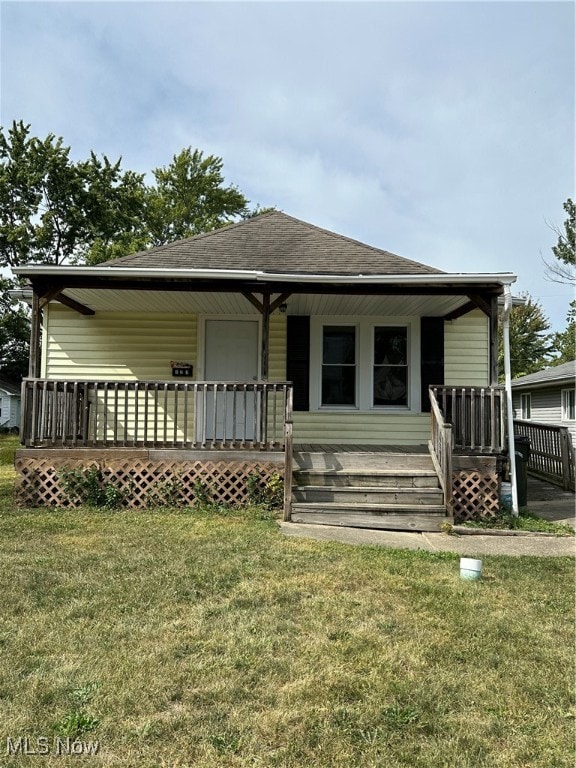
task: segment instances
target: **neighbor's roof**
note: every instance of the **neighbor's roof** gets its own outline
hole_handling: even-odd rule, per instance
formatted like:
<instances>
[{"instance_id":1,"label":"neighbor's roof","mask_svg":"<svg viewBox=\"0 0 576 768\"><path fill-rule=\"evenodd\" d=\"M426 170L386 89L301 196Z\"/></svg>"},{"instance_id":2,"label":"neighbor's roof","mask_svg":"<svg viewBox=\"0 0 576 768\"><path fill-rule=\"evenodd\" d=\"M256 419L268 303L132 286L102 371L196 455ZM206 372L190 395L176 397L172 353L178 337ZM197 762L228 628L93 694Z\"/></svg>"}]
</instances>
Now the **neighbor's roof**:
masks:
<instances>
[{"instance_id":1,"label":"neighbor's roof","mask_svg":"<svg viewBox=\"0 0 576 768\"><path fill-rule=\"evenodd\" d=\"M569 382L574 383L576 379L576 361L571 361L566 363L514 379L511 383L512 387L539 386L551 385L556 383Z\"/></svg>"},{"instance_id":2,"label":"neighbor's roof","mask_svg":"<svg viewBox=\"0 0 576 768\"><path fill-rule=\"evenodd\" d=\"M193 268L212 270L226 269L251 270L281 274L372 275L409 275L442 274L442 271L329 231L277 211L272 211L213 231L133 254L105 263L108 267L161 268L172 270Z\"/></svg>"},{"instance_id":3,"label":"neighbor's roof","mask_svg":"<svg viewBox=\"0 0 576 768\"><path fill-rule=\"evenodd\" d=\"M17 386L3 380L0 380L0 391L4 391L11 395L20 395L20 388Z\"/></svg>"}]
</instances>

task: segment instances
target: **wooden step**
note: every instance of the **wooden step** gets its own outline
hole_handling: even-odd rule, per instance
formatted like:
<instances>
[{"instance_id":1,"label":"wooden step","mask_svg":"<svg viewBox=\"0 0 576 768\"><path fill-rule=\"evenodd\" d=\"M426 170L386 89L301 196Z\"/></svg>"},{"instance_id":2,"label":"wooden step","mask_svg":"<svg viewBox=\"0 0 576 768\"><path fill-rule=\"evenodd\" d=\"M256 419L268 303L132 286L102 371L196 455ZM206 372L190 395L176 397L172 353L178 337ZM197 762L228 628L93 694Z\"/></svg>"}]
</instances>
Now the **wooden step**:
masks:
<instances>
[{"instance_id":1,"label":"wooden step","mask_svg":"<svg viewBox=\"0 0 576 768\"><path fill-rule=\"evenodd\" d=\"M300 469L294 470L294 481L298 486L343 487L349 486L362 487L421 488L438 488L438 479L436 473L433 469L399 469L374 469L370 470L358 469L335 470L329 469Z\"/></svg>"},{"instance_id":2,"label":"wooden step","mask_svg":"<svg viewBox=\"0 0 576 768\"><path fill-rule=\"evenodd\" d=\"M291 522L324 525L369 528L389 530L428 531L440 531L445 523L450 522L451 518L447 516L443 506L433 505L416 508L412 506L384 505L357 505L353 507L343 504L313 504L293 503L292 508Z\"/></svg>"},{"instance_id":3,"label":"wooden step","mask_svg":"<svg viewBox=\"0 0 576 768\"><path fill-rule=\"evenodd\" d=\"M349 505L361 504L415 506L430 505L441 505L443 500L443 493L437 485L433 488L409 488L366 486L346 486L330 487L313 485L315 486L297 486L293 488L293 498L295 502L316 503L341 503Z\"/></svg>"},{"instance_id":4,"label":"wooden step","mask_svg":"<svg viewBox=\"0 0 576 768\"><path fill-rule=\"evenodd\" d=\"M373 453L363 452L354 453L350 452L327 453L319 452L295 451L293 455L293 465L295 470L313 469L320 470L388 470L392 469L433 470L433 465L429 453L393 453L377 452Z\"/></svg>"}]
</instances>

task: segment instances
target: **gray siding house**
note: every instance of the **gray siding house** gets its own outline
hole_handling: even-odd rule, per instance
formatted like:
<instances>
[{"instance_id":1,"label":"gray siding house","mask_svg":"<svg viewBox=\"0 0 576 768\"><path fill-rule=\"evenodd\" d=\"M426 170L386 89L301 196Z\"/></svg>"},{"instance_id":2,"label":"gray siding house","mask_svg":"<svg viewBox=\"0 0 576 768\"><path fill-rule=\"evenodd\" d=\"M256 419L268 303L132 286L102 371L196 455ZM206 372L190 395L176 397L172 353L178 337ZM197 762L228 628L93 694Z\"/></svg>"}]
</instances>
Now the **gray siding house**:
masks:
<instances>
[{"instance_id":1,"label":"gray siding house","mask_svg":"<svg viewBox=\"0 0 576 768\"><path fill-rule=\"evenodd\" d=\"M10 383L0 380L0 429L12 429L19 428L20 424L20 404L21 398L20 389L16 386Z\"/></svg>"},{"instance_id":2,"label":"gray siding house","mask_svg":"<svg viewBox=\"0 0 576 768\"><path fill-rule=\"evenodd\" d=\"M563 364L521 377L512 381L514 416L520 420L566 427L571 435L573 445L576 445L575 385L576 379L576 361Z\"/></svg>"}]
</instances>

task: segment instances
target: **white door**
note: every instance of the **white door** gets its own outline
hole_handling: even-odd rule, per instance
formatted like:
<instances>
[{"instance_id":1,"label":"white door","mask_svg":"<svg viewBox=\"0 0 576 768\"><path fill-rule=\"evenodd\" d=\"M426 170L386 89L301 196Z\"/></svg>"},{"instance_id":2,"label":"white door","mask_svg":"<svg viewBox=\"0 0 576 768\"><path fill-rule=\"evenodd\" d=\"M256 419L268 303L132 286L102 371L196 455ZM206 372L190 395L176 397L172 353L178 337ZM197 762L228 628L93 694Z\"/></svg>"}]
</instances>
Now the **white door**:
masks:
<instances>
[{"instance_id":1,"label":"white door","mask_svg":"<svg viewBox=\"0 0 576 768\"><path fill-rule=\"evenodd\" d=\"M204 379L210 382L252 382L258 379L258 322L254 320L207 320L205 326L205 358ZM209 393L206 399L206 417L205 434L208 439L227 440L254 440L255 393L239 391L235 393ZM202 420L198 420L200 428Z\"/></svg>"}]
</instances>

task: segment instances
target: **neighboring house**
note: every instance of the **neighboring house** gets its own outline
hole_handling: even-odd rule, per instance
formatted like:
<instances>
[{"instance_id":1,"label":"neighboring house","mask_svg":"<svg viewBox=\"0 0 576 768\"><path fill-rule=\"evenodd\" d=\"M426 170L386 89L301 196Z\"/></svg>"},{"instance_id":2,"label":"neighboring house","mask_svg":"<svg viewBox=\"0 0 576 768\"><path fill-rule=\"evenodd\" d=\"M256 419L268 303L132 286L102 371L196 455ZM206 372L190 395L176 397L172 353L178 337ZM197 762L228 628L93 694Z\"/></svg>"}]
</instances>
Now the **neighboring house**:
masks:
<instances>
[{"instance_id":1,"label":"neighboring house","mask_svg":"<svg viewBox=\"0 0 576 768\"><path fill-rule=\"evenodd\" d=\"M532 446L532 454L528 468L535 473L553 481L557 479L562 482L565 488L574 487L574 446L576 446L576 404L575 400L576 380L576 362L572 361L515 379L511 383L513 395L514 416L516 420L516 431L530 438ZM569 439L564 438L567 432Z\"/></svg>"},{"instance_id":2,"label":"neighboring house","mask_svg":"<svg viewBox=\"0 0 576 768\"><path fill-rule=\"evenodd\" d=\"M20 424L20 406L21 396L20 389L11 383L0 380L0 429L6 429L15 430L19 428Z\"/></svg>"},{"instance_id":3,"label":"neighboring house","mask_svg":"<svg viewBox=\"0 0 576 768\"><path fill-rule=\"evenodd\" d=\"M50 484L64 445L67 459L79 461L88 448L97 449L100 463L125 461L114 477L130 473L133 487L147 485L143 475L157 477L154 461L178 461L187 473L192 460L198 462L197 476L185 475L191 482L206 477L208 459L219 464L208 479L230 502L243 498L243 481L229 481L233 487L224 493L222 476L236 475L225 462L243 459L265 477L264 463L286 472L286 517L323 522L329 508L331 522L406 527L427 526L421 522L402 524L409 512L449 512L452 497L447 480L446 430L440 415L453 424L454 444L466 455L482 454L487 480L467 489L470 501L494 496L494 463L504 441L502 388L497 385L498 298L515 279L514 274L446 273L274 211L210 232L93 267L32 265L15 270L33 286L30 378L27 382L21 472L33 475L43 461ZM383 492L380 481L394 464L398 469L390 493ZM436 385L437 408L430 409L429 385ZM322 486L342 482L345 468L348 486L340 491ZM138 455L141 469L136 483L132 463ZM46 493L44 501L57 504L60 497ZM403 474L413 493L401 492ZM429 483L435 485L435 492L418 491ZM292 462L296 487L291 497ZM438 502L438 482L443 483L443 495ZM454 458L454 471L465 466ZM145 489L133 502L143 503ZM360 485L369 488L354 496Z\"/></svg>"},{"instance_id":4,"label":"neighboring house","mask_svg":"<svg viewBox=\"0 0 576 768\"><path fill-rule=\"evenodd\" d=\"M575 401L576 379L576 362L572 361L527 375L512 380L514 416L517 419L566 427L571 434L572 442L576 445L576 406Z\"/></svg>"}]
</instances>

